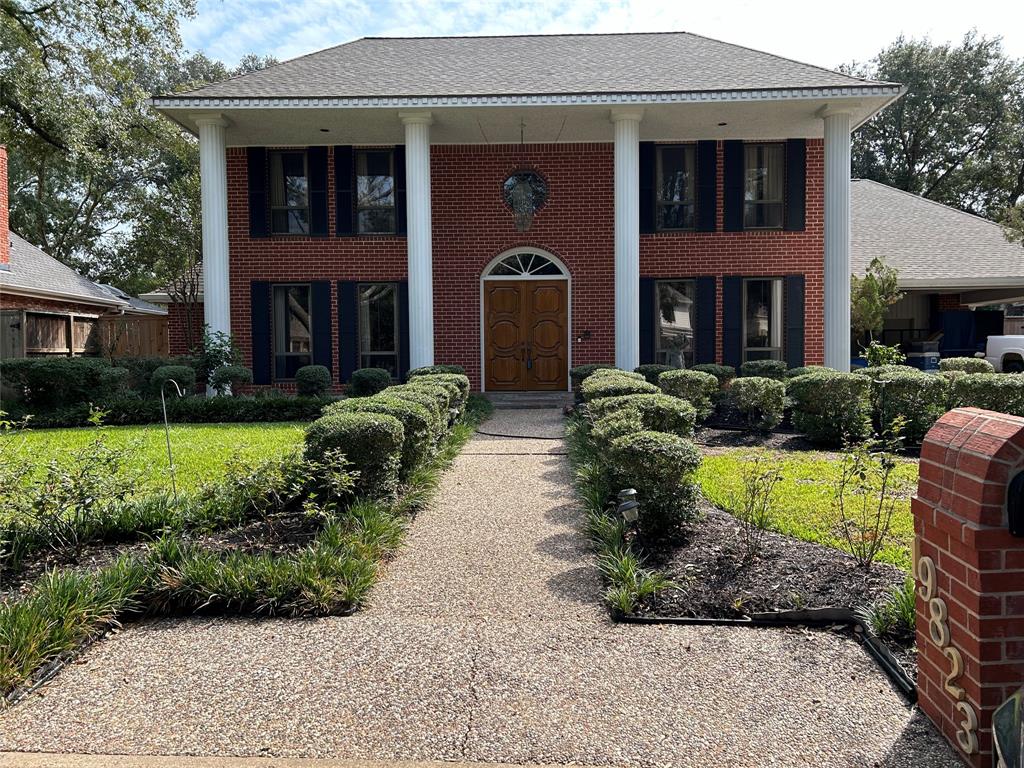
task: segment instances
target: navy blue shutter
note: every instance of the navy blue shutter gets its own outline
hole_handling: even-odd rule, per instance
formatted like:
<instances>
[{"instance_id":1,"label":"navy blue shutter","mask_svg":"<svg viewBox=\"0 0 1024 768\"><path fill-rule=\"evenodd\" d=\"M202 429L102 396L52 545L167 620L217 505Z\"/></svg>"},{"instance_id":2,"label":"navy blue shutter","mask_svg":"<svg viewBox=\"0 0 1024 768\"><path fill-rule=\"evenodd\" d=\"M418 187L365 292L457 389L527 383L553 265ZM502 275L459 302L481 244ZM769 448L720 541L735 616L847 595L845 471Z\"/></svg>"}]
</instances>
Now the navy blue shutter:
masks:
<instances>
[{"instance_id":1,"label":"navy blue shutter","mask_svg":"<svg viewBox=\"0 0 1024 768\"><path fill-rule=\"evenodd\" d=\"M407 214L405 146L396 146L393 151L394 173L395 212L396 220L396 234L402 235L407 233Z\"/></svg>"},{"instance_id":2,"label":"navy blue shutter","mask_svg":"<svg viewBox=\"0 0 1024 768\"><path fill-rule=\"evenodd\" d=\"M314 281L311 286L312 344L312 358L314 364L324 366L330 370L333 379L332 329L331 310L332 299L331 292L331 283L327 281Z\"/></svg>"},{"instance_id":3,"label":"navy blue shutter","mask_svg":"<svg viewBox=\"0 0 1024 768\"><path fill-rule=\"evenodd\" d=\"M792 231L803 231L805 227L806 169L806 139L789 139L786 143L786 187L785 210L785 229Z\"/></svg>"},{"instance_id":4,"label":"navy blue shutter","mask_svg":"<svg viewBox=\"0 0 1024 768\"><path fill-rule=\"evenodd\" d=\"M742 349L743 345L742 332L742 291L743 281L741 277L728 276L723 278L723 336L722 340L723 358L723 363L738 368L742 361Z\"/></svg>"},{"instance_id":5,"label":"navy blue shutter","mask_svg":"<svg viewBox=\"0 0 1024 768\"><path fill-rule=\"evenodd\" d=\"M703 276L696 279L696 293L695 298L696 308L695 327L694 364L715 363L716 333L716 306L717 292L715 276Z\"/></svg>"},{"instance_id":6,"label":"navy blue shutter","mask_svg":"<svg viewBox=\"0 0 1024 768\"><path fill-rule=\"evenodd\" d=\"M652 142L639 142L639 233L653 233L656 229L656 208L655 204L656 194L656 145Z\"/></svg>"},{"instance_id":7,"label":"navy blue shutter","mask_svg":"<svg viewBox=\"0 0 1024 768\"><path fill-rule=\"evenodd\" d=\"M398 296L399 327L398 329L399 335L397 340L399 356L398 365L398 377L400 381L404 379L410 368L409 339L409 303L408 282L402 281L397 284Z\"/></svg>"},{"instance_id":8,"label":"navy blue shutter","mask_svg":"<svg viewBox=\"0 0 1024 768\"><path fill-rule=\"evenodd\" d=\"M253 281L250 285L250 321L251 331L253 384L266 385L271 383L272 340L271 335L271 302L269 281Z\"/></svg>"},{"instance_id":9,"label":"navy blue shutter","mask_svg":"<svg viewBox=\"0 0 1024 768\"><path fill-rule=\"evenodd\" d=\"M744 143L739 140L726 140L723 145L723 225L724 231L743 231L745 173Z\"/></svg>"},{"instance_id":10,"label":"navy blue shutter","mask_svg":"<svg viewBox=\"0 0 1024 768\"><path fill-rule=\"evenodd\" d=\"M353 150L351 146L334 146L336 222L336 234L341 237L355 234L354 217L354 205L353 184L354 180L353 157Z\"/></svg>"},{"instance_id":11,"label":"navy blue shutter","mask_svg":"<svg viewBox=\"0 0 1024 768\"><path fill-rule=\"evenodd\" d=\"M327 236L329 227L328 206L328 160L326 147L310 147L307 151L310 215L310 235L315 236Z\"/></svg>"},{"instance_id":12,"label":"navy blue shutter","mask_svg":"<svg viewBox=\"0 0 1024 768\"><path fill-rule=\"evenodd\" d=\"M250 237L266 237L270 235L269 220L269 211L267 181L267 153L265 147L248 147L247 152L247 170Z\"/></svg>"},{"instance_id":13,"label":"navy blue shutter","mask_svg":"<svg viewBox=\"0 0 1024 768\"><path fill-rule=\"evenodd\" d=\"M789 368L804 366L804 349L805 277L801 274L794 274L784 277L785 303L785 358Z\"/></svg>"},{"instance_id":14,"label":"navy blue shutter","mask_svg":"<svg viewBox=\"0 0 1024 768\"><path fill-rule=\"evenodd\" d=\"M358 329L358 282L352 281L338 281L339 363L340 382L345 383L349 381L353 372L359 368Z\"/></svg>"},{"instance_id":15,"label":"navy blue shutter","mask_svg":"<svg viewBox=\"0 0 1024 768\"><path fill-rule=\"evenodd\" d=\"M697 200L696 204L697 218L696 227L698 231L709 232L714 232L716 227L717 187L717 142L712 140L698 142L696 163L697 169Z\"/></svg>"},{"instance_id":16,"label":"navy blue shutter","mask_svg":"<svg viewBox=\"0 0 1024 768\"><path fill-rule=\"evenodd\" d=\"M640 288L639 302L639 331L640 335L639 344L639 364L649 364L655 362L655 335L657 331L655 325L656 311L656 279L640 277Z\"/></svg>"}]
</instances>

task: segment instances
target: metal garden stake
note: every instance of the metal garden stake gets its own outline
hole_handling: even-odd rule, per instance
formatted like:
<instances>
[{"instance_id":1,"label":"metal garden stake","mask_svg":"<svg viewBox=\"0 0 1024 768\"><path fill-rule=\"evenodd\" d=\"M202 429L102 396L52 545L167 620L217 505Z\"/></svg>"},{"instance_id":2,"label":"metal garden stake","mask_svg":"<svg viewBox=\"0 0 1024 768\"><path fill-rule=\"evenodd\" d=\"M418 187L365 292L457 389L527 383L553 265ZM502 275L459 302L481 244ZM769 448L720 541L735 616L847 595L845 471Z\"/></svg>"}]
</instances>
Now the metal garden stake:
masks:
<instances>
[{"instance_id":1,"label":"metal garden stake","mask_svg":"<svg viewBox=\"0 0 1024 768\"><path fill-rule=\"evenodd\" d=\"M164 424L165 428L165 436L166 444L172 488L172 494L177 505L178 499L176 488L175 470L169 432L169 426L166 407L165 393L164 389L167 383L172 383L179 397L183 397L183 393L177 382L172 379L167 379L161 387L161 398Z\"/></svg>"}]
</instances>

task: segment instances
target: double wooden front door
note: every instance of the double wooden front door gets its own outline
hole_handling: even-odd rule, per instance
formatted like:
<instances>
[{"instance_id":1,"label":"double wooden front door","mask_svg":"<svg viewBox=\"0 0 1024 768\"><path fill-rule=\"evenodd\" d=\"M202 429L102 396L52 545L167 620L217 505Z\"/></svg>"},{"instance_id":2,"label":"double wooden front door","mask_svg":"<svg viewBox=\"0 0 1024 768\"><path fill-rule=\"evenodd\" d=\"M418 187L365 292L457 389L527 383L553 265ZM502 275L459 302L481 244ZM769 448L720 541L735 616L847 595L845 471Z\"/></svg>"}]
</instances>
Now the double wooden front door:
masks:
<instances>
[{"instance_id":1,"label":"double wooden front door","mask_svg":"<svg viewBox=\"0 0 1024 768\"><path fill-rule=\"evenodd\" d=\"M485 380L487 390L529 391L534 390L566 390L568 383L568 283L564 280L496 280L484 282L484 324Z\"/></svg>"}]
</instances>

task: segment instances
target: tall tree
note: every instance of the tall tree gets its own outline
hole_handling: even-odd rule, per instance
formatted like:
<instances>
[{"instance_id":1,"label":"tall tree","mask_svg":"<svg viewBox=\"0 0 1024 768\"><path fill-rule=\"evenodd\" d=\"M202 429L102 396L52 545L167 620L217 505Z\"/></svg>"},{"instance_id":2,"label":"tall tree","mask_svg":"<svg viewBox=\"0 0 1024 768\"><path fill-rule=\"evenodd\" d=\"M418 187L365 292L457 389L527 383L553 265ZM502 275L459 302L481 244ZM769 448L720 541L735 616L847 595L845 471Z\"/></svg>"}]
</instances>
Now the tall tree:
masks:
<instances>
[{"instance_id":1,"label":"tall tree","mask_svg":"<svg viewBox=\"0 0 1024 768\"><path fill-rule=\"evenodd\" d=\"M901 99L859 129L853 139L853 175L872 179L981 215L999 218L1007 208L1024 200L1024 64L1006 56L998 38L987 38L971 31L958 46L900 38L868 62L843 67L849 74L905 84L907 92Z\"/></svg>"}]
</instances>

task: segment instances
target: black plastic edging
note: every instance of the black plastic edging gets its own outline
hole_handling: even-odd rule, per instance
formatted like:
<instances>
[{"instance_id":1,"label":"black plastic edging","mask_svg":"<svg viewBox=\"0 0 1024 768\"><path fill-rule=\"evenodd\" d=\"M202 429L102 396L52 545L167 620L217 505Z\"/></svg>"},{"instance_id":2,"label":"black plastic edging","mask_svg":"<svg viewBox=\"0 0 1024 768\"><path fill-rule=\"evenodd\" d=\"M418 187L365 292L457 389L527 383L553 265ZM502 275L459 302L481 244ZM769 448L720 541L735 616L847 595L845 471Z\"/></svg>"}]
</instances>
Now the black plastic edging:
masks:
<instances>
[{"instance_id":1,"label":"black plastic edging","mask_svg":"<svg viewBox=\"0 0 1024 768\"><path fill-rule=\"evenodd\" d=\"M755 613L748 617L736 619L697 617L667 617L624 615L613 615L613 619L619 623L651 625L655 624L750 627L821 626L840 624L861 628L857 640L866 647L869 654L903 696L913 705L917 700L917 688L915 683L907 674L885 646L863 623L852 610L838 608L821 608L804 610Z\"/></svg>"}]
</instances>

